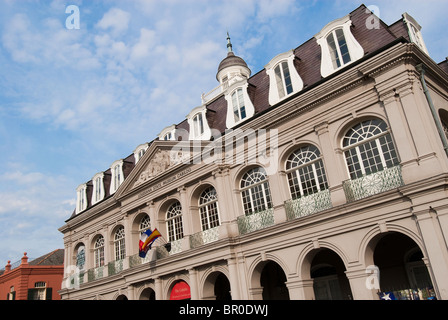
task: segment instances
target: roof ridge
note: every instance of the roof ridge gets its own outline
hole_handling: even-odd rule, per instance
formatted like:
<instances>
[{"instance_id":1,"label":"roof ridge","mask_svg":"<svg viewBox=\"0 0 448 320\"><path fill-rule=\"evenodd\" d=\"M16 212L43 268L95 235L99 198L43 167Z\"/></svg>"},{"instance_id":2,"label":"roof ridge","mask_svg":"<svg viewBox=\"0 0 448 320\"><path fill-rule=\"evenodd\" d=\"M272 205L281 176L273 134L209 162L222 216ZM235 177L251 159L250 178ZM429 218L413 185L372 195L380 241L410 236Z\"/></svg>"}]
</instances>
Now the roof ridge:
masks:
<instances>
[{"instance_id":1,"label":"roof ridge","mask_svg":"<svg viewBox=\"0 0 448 320\"><path fill-rule=\"evenodd\" d=\"M56 252L57 251L62 249L56 249L46 255L42 260L37 263L37 265L39 265L46 260Z\"/></svg>"}]
</instances>

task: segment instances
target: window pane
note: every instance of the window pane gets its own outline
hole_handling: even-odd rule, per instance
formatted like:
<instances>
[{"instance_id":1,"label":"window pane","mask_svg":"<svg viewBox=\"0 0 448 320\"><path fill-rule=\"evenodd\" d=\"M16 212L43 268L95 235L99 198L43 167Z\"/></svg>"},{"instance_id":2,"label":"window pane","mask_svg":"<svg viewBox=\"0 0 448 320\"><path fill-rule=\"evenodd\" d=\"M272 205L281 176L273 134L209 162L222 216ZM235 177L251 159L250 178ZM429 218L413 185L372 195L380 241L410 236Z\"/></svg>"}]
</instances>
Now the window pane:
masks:
<instances>
[{"instance_id":1,"label":"window pane","mask_svg":"<svg viewBox=\"0 0 448 320\"><path fill-rule=\"evenodd\" d=\"M288 95L289 94L292 93L293 89L291 79L289 70L287 62L283 62L282 64L284 79L286 87L286 91Z\"/></svg>"},{"instance_id":2,"label":"window pane","mask_svg":"<svg viewBox=\"0 0 448 320\"><path fill-rule=\"evenodd\" d=\"M341 65L339 58L339 56L336 47L336 45L333 34L332 32L327 38L327 42L329 49L331 58L332 60L334 70L335 69L339 68Z\"/></svg>"},{"instance_id":3,"label":"window pane","mask_svg":"<svg viewBox=\"0 0 448 320\"><path fill-rule=\"evenodd\" d=\"M342 29L338 29L336 30L336 34L338 41L339 47L342 57L343 63L346 64L351 61L350 55L349 53L347 44L345 38L344 33Z\"/></svg>"},{"instance_id":4,"label":"window pane","mask_svg":"<svg viewBox=\"0 0 448 320\"><path fill-rule=\"evenodd\" d=\"M274 71L275 71L275 78L276 80L279 97L282 98L285 96L285 90L283 84L282 77L281 73L280 66L277 66Z\"/></svg>"}]
</instances>

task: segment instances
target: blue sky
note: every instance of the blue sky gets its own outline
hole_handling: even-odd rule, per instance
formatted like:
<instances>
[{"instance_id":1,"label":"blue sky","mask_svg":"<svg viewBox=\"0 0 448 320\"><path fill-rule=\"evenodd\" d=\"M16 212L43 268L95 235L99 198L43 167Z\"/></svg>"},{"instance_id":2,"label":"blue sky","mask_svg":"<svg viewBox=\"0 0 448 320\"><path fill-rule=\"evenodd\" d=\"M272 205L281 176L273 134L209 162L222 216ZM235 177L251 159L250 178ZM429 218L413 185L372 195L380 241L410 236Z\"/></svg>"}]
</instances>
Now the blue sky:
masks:
<instances>
[{"instance_id":1,"label":"blue sky","mask_svg":"<svg viewBox=\"0 0 448 320\"><path fill-rule=\"evenodd\" d=\"M63 246L62 234L58 230L70 216L75 206L75 191L77 186L90 180L96 173L106 170L114 161L129 156L139 144L152 141L164 127L181 122L190 111L201 104L201 95L217 86L216 73L219 62L226 56L226 32L229 31L235 53L245 59L254 74L259 71L276 55L293 48L308 40L330 21L344 16L358 7L363 1L275 0L97 0L93 1L81 0L0 0L0 228L0 270L8 260L18 261L26 250L32 259ZM438 63L448 55L447 18L448 0L408 1L378 0L364 3L378 7L380 18L388 24L400 19L402 13L408 12L423 26L422 33L431 56ZM67 5L77 5L80 11L80 29L66 29Z\"/></svg>"}]
</instances>

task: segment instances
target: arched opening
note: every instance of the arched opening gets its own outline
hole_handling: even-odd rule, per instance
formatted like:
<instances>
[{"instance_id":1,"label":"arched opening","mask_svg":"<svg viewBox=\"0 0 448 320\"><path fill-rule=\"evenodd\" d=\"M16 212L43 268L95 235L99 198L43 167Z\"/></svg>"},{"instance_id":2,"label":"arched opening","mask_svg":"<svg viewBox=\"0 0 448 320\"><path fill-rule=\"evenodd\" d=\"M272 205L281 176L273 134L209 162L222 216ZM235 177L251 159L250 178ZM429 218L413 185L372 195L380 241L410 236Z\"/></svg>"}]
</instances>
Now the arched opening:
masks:
<instances>
[{"instance_id":1,"label":"arched opening","mask_svg":"<svg viewBox=\"0 0 448 320\"><path fill-rule=\"evenodd\" d=\"M151 288L145 288L142 292L140 296L139 300L156 300L155 297L155 291Z\"/></svg>"},{"instance_id":2,"label":"arched opening","mask_svg":"<svg viewBox=\"0 0 448 320\"><path fill-rule=\"evenodd\" d=\"M216 279L214 289L214 293L217 301L218 300L224 300L224 301L228 300L232 300L230 290L230 283L226 276L224 274L220 273Z\"/></svg>"},{"instance_id":3,"label":"arched opening","mask_svg":"<svg viewBox=\"0 0 448 320\"><path fill-rule=\"evenodd\" d=\"M190 300L191 298L191 294L189 285L184 281L180 281L176 282L173 287L170 294L170 300Z\"/></svg>"},{"instance_id":4,"label":"arched opening","mask_svg":"<svg viewBox=\"0 0 448 320\"><path fill-rule=\"evenodd\" d=\"M311 277L314 281L313 282L314 295L316 300L352 300L352 294L349 282L345 274L346 269L342 260L336 253L328 249L320 249L315 255L311 264Z\"/></svg>"},{"instance_id":5,"label":"arched opening","mask_svg":"<svg viewBox=\"0 0 448 320\"><path fill-rule=\"evenodd\" d=\"M124 295L119 295L116 300L128 300L128 298Z\"/></svg>"},{"instance_id":6,"label":"arched opening","mask_svg":"<svg viewBox=\"0 0 448 320\"><path fill-rule=\"evenodd\" d=\"M395 232L391 232L381 237L378 241L375 247L373 256L375 265L379 268L379 276L380 290L379 295L381 299L396 299L403 300L430 299L436 296L429 272L423 260L424 255L418 245L410 238L405 235Z\"/></svg>"},{"instance_id":7,"label":"arched opening","mask_svg":"<svg viewBox=\"0 0 448 320\"><path fill-rule=\"evenodd\" d=\"M265 264L261 273L260 279L260 283L263 289L262 294L263 300L289 300L289 291L286 285L287 278L285 273L281 267L275 261L270 261Z\"/></svg>"},{"instance_id":8,"label":"arched opening","mask_svg":"<svg viewBox=\"0 0 448 320\"><path fill-rule=\"evenodd\" d=\"M203 293L203 299L210 300L232 300L230 289L230 283L226 275L221 272L217 271L207 276L204 284Z\"/></svg>"}]
</instances>

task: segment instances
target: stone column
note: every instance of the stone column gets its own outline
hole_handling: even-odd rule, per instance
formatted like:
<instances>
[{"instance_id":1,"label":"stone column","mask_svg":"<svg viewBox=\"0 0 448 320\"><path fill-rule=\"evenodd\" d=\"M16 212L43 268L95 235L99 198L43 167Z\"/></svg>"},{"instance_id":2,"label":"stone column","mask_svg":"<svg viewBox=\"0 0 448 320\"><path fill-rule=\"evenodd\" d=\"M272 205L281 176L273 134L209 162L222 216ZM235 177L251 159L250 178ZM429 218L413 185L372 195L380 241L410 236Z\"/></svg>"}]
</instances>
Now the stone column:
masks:
<instances>
[{"instance_id":1,"label":"stone column","mask_svg":"<svg viewBox=\"0 0 448 320\"><path fill-rule=\"evenodd\" d=\"M365 267L356 266L348 269L345 273L349 281L351 291L353 300L378 300L379 298L376 293L379 288L379 282L378 273L374 272L374 270L363 268Z\"/></svg>"},{"instance_id":2,"label":"stone column","mask_svg":"<svg viewBox=\"0 0 448 320\"><path fill-rule=\"evenodd\" d=\"M448 283L446 279L448 279L448 253L443 233L437 221L436 213L427 209L422 209L418 210L415 208L414 214L415 220L424 244L424 255L429 259L428 270L437 295L437 299L448 300Z\"/></svg>"},{"instance_id":3,"label":"stone column","mask_svg":"<svg viewBox=\"0 0 448 320\"><path fill-rule=\"evenodd\" d=\"M229 275L230 279L229 279L231 291L231 294L232 300L241 300L240 287L240 283L238 274L238 270L237 263L236 259L231 258L227 260L229 271Z\"/></svg>"},{"instance_id":4,"label":"stone column","mask_svg":"<svg viewBox=\"0 0 448 320\"><path fill-rule=\"evenodd\" d=\"M325 122L318 125L314 128L315 131L318 136L320 144L320 151L323 155L325 171L330 191L332 205L337 206L346 203L346 199L344 191L342 185L342 181L346 180L346 176L342 173L344 168L341 168L340 163L340 159L337 158L335 150L340 148L335 148L332 144L328 124L329 123ZM343 157L343 155L340 151L337 156Z\"/></svg>"},{"instance_id":5,"label":"stone column","mask_svg":"<svg viewBox=\"0 0 448 320\"><path fill-rule=\"evenodd\" d=\"M314 296L313 281L312 279L306 280L296 278L288 279L286 285L289 291L289 294L290 300L314 300Z\"/></svg>"},{"instance_id":6,"label":"stone column","mask_svg":"<svg viewBox=\"0 0 448 320\"><path fill-rule=\"evenodd\" d=\"M190 283L189 282L190 288L191 300L198 300L200 299L199 295L198 284L198 272L196 269L192 268L187 271L189 271Z\"/></svg>"},{"instance_id":7,"label":"stone column","mask_svg":"<svg viewBox=\"0 0 448 320\"><path fill-rule=\"evenodd\" d=\"M154 279L155 289L155 299L158 300L165 300L163 295L163 291L162 280L163 279L157 278Z\"/></svg>"}]
</instances>

